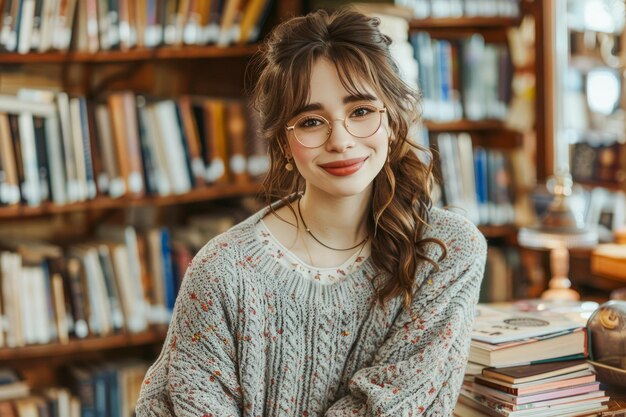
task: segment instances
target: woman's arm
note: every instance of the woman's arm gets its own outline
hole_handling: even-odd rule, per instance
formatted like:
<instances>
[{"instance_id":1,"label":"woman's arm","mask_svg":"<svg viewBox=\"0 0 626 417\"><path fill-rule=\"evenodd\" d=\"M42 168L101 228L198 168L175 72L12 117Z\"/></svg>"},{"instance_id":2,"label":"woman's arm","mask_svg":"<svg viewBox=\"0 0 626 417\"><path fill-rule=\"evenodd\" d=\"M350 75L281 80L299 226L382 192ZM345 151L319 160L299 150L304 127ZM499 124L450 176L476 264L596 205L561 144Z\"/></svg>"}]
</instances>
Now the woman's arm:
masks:
<instances>
[{"instance_id":1,"label":"woman's arm","mask_svg":"<svg viewBox=\"0 0 626 417\"><path fill-rule=\"evenodd\" d=\"M440 271L431 273L426 279L409 309L401 312L391 329L388 337L375 356L372 366L357 371L349 382L349 395L339 399L327 410L326 417L353 416L451 416L460 390L468 355L475 307L483 274L486 252L484 238L476 231L472 230L467 247L460 249L449 246L449 258L442 262Z\"/></svg>"},{"instance_id":2,"label":"woman's arm","mask_svg":"<svg viewBox=\"0 0 626 417\"><path fill-rule=\"evenodd\" d=\"M242 397L237 374L235 337L236 331L236 303L232 290L236 283L232 267L226 263L218 245L209 244L198 253L189 267L181 287L164 347L159 357L146 374L136 408L137 416L175 416L179 417L192 416L241 416Z\"/></svg>"}]
</instances>

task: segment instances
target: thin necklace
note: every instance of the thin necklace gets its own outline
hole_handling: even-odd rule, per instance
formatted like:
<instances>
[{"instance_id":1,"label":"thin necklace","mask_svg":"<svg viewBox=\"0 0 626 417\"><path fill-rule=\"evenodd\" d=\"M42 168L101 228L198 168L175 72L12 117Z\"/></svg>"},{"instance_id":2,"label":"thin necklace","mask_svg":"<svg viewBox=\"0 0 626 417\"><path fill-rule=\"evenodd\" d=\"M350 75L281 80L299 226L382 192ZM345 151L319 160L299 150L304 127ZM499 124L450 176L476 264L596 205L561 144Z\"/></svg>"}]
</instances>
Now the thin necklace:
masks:
<instances>
[{"instance_id":1,"label":"thin necklace","mask_svg":"<svg viewBox=\"0 0 626 417\"><path fill-rule=\"evenodd\" d=\"M364 244L368 240L369 236L368 234L362 241L351 247L347 248L334 248L327 245L322 242L317 238L313 234L309 228L304 220L301 212L300 203L301 197L297 201L297 206L299 215L302 222L307 233L317 242L321 245L329 249L337 251L347 251L352 250Z\"/></svg>"},{"instance_id":2,"label":"thin necklace","mask_svg":"<svg viewBox=\"0 0 626 417\"><path fill-rule=\"evenodd\" d=\"M348 267L347 270L348 273L351 273L358 261L366 245L367 241L367 239L362 242L362 244L360 248L359 248L358 252L354 258L354 259ZM303 237L302 241L307 252L309 259L309 265L313 266L314 264L311 254L311 253L306 242L304 238Z\"/></svg>"}]
</instances>

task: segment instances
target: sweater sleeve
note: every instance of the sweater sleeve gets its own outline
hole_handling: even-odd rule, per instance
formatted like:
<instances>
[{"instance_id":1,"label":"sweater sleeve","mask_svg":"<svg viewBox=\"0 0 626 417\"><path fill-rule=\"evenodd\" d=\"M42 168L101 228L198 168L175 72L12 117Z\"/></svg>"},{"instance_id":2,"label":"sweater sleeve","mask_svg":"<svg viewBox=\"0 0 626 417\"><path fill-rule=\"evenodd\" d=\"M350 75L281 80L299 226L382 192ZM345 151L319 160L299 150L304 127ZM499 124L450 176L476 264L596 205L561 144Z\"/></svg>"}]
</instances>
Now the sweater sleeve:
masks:
<instances>
[{"instance_id":1,"label":"sweater sleeve","mask_svg":"<svg viewBox=\"0 0 626 417\"><path fill-rule=\"evenodd\" d=\"M433 272L426 276L409 309L398 314L385 341L376 353L371 366L358 370L348 382L348 394L337 401L326 411L326 417L355 416L451 416L459 393L468 357L474 313L484 269L486 246L484 238L471 224L464 228L468 233L463 245L455 244L455 238L448 245L448 258L441 262L439 271Z\"/></svg>"},{"instance_id":2,"label":"sweater sleeve","mask_svg":"<svg viewBox=\"0 0 626 417\"><path fill-rule=\"evenodd\" d=\"M137 417L190 416L222 416L227 417L240 416L242 399L236 360L236 305L232 291L235 275L225 255L224 247L209 243L196 256L186 272L175 306L167 337L160 356L147 372L136 407Z\"/></svg>"}]
</instances>

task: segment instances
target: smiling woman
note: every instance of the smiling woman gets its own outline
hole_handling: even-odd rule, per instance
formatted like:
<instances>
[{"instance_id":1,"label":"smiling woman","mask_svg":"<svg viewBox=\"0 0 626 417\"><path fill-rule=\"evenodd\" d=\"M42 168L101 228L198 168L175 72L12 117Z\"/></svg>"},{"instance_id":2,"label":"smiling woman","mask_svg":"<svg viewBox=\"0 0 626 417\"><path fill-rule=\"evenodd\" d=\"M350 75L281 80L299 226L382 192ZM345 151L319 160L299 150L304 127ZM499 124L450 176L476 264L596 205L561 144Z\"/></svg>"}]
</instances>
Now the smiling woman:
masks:
<instances>
[{"instance_id":1,"label":"smiling woman","mask_svg":"<svg viewBox=\"0 0 626 417\"><path fill-rule=\"evenodd\" d=\"M331 15L321 11L281 23L268 38L259 62L260 75L254 93L255 105L261 116L263 137L269 142L271 169L264 183L268 206L210 242L197 254L185 277L162 354L146 375L137 410L138 416L369 416L450 415L458 395L468 355L471 327L487 249L483 237L472 224L459 216L431 207L431 166L422 162L416 153L424 151L409 136L409 128L419 120L417 93L401 81L389 51L390 39L380 33L377 20L346 8Z\"/></svg>"}]
</instances>

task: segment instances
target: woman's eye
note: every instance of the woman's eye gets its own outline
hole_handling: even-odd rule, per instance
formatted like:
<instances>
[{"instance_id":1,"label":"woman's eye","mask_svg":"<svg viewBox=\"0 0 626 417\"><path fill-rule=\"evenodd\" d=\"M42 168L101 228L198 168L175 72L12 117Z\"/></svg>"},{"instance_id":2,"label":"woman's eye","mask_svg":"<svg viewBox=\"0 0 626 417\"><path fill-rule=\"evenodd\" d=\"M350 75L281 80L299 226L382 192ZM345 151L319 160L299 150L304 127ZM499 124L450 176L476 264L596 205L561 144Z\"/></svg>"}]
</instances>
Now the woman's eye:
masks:
<instances>
[{"instance_id":1,"label":"woman's eye","mask_svg":"<svg viewBox=\"0 0 626 417\"><path fill-rule=\"evenodd\" d=\"M370 114L374 111L372 108L366 107L360 107L355 109L354 109L351 115L353 117L364 117Z\"/></svg>"},{"instance_id":2,"label":"woman's eye","mask_svg":"<svg viewBox=\"0 0 626 417\"><path fill-rule=\"evenodd\" d=\"M321 126L324 122L322 120L315 118L309 118L302 120L298 125L299 127L304 128L313 128Z\"/></svg>"}]
</instances>

